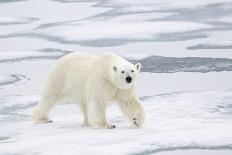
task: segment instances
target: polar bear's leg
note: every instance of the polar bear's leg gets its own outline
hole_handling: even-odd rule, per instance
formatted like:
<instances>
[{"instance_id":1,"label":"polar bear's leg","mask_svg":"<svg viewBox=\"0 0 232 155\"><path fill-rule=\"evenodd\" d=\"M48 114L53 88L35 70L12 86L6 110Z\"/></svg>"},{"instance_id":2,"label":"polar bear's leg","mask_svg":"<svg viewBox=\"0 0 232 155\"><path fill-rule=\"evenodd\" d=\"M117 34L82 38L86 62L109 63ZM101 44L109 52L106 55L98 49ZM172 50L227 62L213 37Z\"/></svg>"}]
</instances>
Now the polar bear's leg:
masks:
<instances>
[{"instance_id":1,"label":"polar bear's leg","mask_svg":"<svg viewBox=\"0 0 232 155\"><path fill-rule=\"evenodd\" d=\"M106 103L103 102L96 98L95 98L90 101L92 102L89 102L88 107L88 120L91 126L95 128L107 128L111 129L116 127L116 126L112 124L108 124L106 120L106 115L105 117L106 109Z\"/></svg>"},{"instance_id":2,"label":"polar bear's leg","mask_svg":"<svg viewBox=\"0 0 232 155\"><path fill-rule=\"evenodd\" d=\"M50 123L53 121L49 119L48 116L49 113L54 106L57 101L56 99L52 98L48 98L46 99L42 98L38 104L33 110L33 116L35 123Z\"/></svg>"},{"instance_id":3,"label":"polar bear's leg","mask_svg":"<svg viewBox=\"0 0 232 155\"><path fill-rule=\"evenodd\" d=\"M124 115L126 115L133 124L137 127L141 127L143 125L144 121L144 111L141 105L137 99L129 98L128 100L122 101L122 99L119 103L119 105Z\"/></svg>"},{"instance_id":4,"label":"polar bear's leg","mask_svg":"<svg viewBox=\"0 0 232 155\"><path fill-rule=\"evenodd\" d=\"M33 117L35 122L38 123L48 123L52 122L48 117L48 115L51 110L57 102L59 100L63 98L62 92L63 90L63 85L62 81L64 81L60 72L53 70L50 74L45 84L45 86L41 95L41 96L40 100L38 104L33 110Z\"/></svg>"},{"instance_id":5,"label":"polar bear's leg","mask_svg":"<svg viewBox=\"0 0 232 155\"><path fill-rule=\"evenodd\" d=\"M81 110L83 114L83 122L85 126L89 126L88 117L88 110L86 102L85 104L82 104L81 106Z\"/></svg>"}]
</instances>

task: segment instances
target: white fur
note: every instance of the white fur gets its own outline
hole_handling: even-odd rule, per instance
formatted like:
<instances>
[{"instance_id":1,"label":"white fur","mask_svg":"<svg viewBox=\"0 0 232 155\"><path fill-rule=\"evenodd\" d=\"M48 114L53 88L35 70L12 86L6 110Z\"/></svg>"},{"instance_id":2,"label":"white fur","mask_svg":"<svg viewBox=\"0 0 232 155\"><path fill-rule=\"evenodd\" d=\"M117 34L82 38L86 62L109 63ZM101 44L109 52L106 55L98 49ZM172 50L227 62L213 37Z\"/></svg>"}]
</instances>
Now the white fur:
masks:
<instances>
[{"instance_id":1,"label":"white fur","mask_svg":"<svg viewBox=\"0 0 232 155\"><path fill-rule=\"evenodd\" d=\"M140 128L143 124L144 118L144 112L139 102L140 102L135 92L135 80L140 70L141 65L139 64L134 65L122 58L112 53L105 53L98 56L82 53L71 53L59 59L54 66L49 76L39 102L33 111L33 116L36 123L45 123L52 122L48 117L49 112L58 101L62 99L67 98L73 102L79 104L84 115L84 124L97 128L114 128L115 126L107 123L105 113L107 105L109 101L117 101L122 111L133 124ZM132 77L132 83L127 83L125 79L128 76Z\"/></svg>"}]
</instances>

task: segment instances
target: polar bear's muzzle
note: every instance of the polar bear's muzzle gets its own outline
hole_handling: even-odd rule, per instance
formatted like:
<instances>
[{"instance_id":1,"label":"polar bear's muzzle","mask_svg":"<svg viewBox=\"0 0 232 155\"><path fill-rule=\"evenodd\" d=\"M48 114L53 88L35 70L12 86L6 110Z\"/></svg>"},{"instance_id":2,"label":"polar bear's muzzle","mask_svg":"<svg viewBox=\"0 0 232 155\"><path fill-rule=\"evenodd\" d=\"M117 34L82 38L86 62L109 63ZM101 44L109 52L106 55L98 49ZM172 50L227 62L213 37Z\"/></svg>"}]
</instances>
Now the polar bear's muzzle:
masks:
<instances>
[{"instance_id":1,"label":"polar bear's muzzle","mask_svg":"<svg viewBox=\"0 0 232 155\"><path fill-rule=\"evenodd\" d=\"M127 76L125 79L127 83L131 83L132 81L132 77L131 76Z\"/></svg>"}]
</instances>

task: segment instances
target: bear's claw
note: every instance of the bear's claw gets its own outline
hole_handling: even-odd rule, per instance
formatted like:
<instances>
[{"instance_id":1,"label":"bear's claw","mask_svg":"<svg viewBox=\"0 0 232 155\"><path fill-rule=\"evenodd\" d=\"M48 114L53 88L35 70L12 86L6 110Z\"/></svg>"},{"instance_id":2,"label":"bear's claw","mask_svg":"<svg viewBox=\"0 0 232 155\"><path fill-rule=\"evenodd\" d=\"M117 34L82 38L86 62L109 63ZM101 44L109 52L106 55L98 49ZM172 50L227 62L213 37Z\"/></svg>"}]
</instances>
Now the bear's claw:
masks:
<instances>
[{"instance_id":1,"label":"bear's claw","mask_svg":"<svg viewBox=\"0 0 232 155\"><path fill-rule=\"evenodd\" d=\"M113 124L108 124L108 129L113 129L117 127Z\"/></svg>"},{"instance_id":2,"label":"bear's claw","mask_svg":"<svg viewBox=\"0 0 232 155\"><path fill-rule=\"evenodd\" d=\"M143 125L143 117L141 117L141 114L135 114L137 115L132 118L133 121L132 121L135 126L138 127L142 127Z\"/></svg>"},{"instance_id":3,"label":"bear's claw","mask_svg":"<svg viewBox=\"0 0 232 155\"><path fill-rule=\"evenodd\" d=\"M134 119L133 117L134 122L133 122L138 128L140 125L135 117Z\"/></svg>"},{"instance_id":4,"label":"bear's claw","mask_svg":"<svg viewBox=\"0 0 232 155\"><path fill-rule=\"evenodd\" d=\"M40 119L36 119L35 121L37 124L41 124L52 123L53 121L47 118L38 118Z\"/></svg>"}]
</instances>

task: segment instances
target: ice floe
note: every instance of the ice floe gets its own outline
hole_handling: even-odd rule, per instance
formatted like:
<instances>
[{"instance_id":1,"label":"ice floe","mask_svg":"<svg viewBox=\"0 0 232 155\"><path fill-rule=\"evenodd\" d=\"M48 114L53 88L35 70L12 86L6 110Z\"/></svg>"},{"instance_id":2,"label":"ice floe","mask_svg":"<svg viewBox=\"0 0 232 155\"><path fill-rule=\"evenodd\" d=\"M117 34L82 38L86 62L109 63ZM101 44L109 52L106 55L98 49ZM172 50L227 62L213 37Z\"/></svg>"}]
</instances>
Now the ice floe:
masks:
<instances>
[{"instance_id":1,"label":"ice floe","mask_svg":"<svg viewBox=\"0 0 232 155\"><path fill-rule=\"evenodd\" d=\"M4 25L19 24L24 24L31 23L40 19L35 18L23 17L12 17L0 16L0 25Z\"/></svg>"},{"instance_id":2,"label":"ice floe","mask_svg":"<svg viewBox=\"0 0 232 155\"><path fill-rule=\"evenodd\" d=\"M48 49L42 49L35 51L30 51L12 52L1 52L0 55L0 63L11 62L15 62L23 60L27 60L44 59L56 59L68 53L69 53L69 51L58 49L46 48Z\"/></svg>"},{"instance_id":3,"label":"ice floe","mask_svg":"<svg viewBox=\"0 0 232 155\"><path fill-rule=\"evenodd\" d=\"M127 21L122 22L110 21L94 21L88 22L82 22L72 23L65 25L51 27L42 29L38 29L36 33L33 34L36 36L40 36L54 41L58 41L66 43L84 43L88 44L94 41L98 42L98 46L100 44L99 39L104 46L104 42L107 42L111 40L126 42L129 40L135 41L144 40L150 41L156 39L160 34L178 33L203 29L208 29L212 27L209 25L202 24L190 22L180 22L176 21L172 22L139 22L139 23Z\"/></svg>"},{"instance_id":4,"label":"ice floe","mask_svg":"<svg viewBox=\"0 0 232 155\"><path fill-rule=\"evenodd\" d=\"M5 154L29 154L33 153L44 154L54 153L59 154L64 154L68 152L70 154L93 154L144 154L170 150L187 149L231 149L232 145L231 134L232 136L231 109L232 105L231 103L232 95L231 90L223 90L219 91L212 91L182 92L170 93L144 97L141 98L146 112L146 122L144 128L136 129L130 125L126 119L121 114L117 106L109 106L107 113L110 122L117 125L116 130L96 129L92 129L81 125L82 117L76 105L68 104L64 104L58 105L52 113L54 123L41 125L35 124L31 121L31 108L36 104L38 96L10 96L4 99L0 98L0 112L1 122L4 121L0 127L0 130L3 135L0 139L1 145L0 151Z\"/></svg>"}]
</instances>

